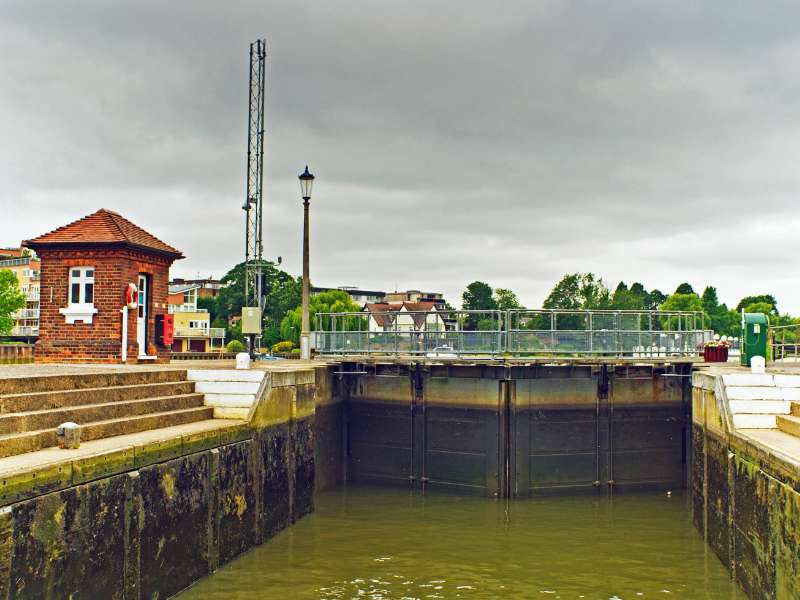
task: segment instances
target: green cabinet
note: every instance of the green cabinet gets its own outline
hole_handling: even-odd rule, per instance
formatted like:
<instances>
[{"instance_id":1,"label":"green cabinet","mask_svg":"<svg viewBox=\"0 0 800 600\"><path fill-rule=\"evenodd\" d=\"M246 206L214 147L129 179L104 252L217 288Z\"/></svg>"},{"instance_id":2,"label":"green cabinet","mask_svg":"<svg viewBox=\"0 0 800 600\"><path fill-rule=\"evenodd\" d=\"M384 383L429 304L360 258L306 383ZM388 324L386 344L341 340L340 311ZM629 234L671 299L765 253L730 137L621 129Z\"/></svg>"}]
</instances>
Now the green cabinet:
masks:
<instances>
[{"instance_id":1,"label":"green cabinet","mask_svg":"<svg viewBox=\"0 0 800 600\"><path fill-rule=\"evenodd\" d=\"M741 364L745 366L750 366L752 357L757 356L761 356L767 359L768 334L769 322L767 315L760 313L742 313L740 344L741 344Z\"/></svg>"}]
</instances>

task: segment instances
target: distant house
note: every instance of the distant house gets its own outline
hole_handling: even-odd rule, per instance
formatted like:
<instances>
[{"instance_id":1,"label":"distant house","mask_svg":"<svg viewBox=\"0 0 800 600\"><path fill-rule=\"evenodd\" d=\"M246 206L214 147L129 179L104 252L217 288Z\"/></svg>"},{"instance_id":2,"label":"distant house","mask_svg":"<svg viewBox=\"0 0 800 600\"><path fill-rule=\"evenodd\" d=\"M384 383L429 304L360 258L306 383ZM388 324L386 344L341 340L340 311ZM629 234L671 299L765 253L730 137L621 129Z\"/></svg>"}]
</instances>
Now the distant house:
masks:
<instances>
[{"instance_id":1,"label":"distant house","mask_svg":"<svg viewBox=\"0 0 800 600\"><path fill-rule=\"evenodd\" d=\"M362 290L355 287L343 286L337 288L325 287L311 287L311 295L317 295L324 292L333 291L343 291L349 294L354 303L361 305L368 303L376 303L384 301L385 292L379 291Z\"/></svg>"},{"instance_id":2,"label":"distant house","mask_svg":"<svg viewBox=\"0 0 800 600\"><path fill-rule=\"evenodd\" d=\"M170 281L170 286L197 286L197 296L200 298L212 298L216 297L224 286L221 280L210 278L191 279L179 278L175 278Z\"/></svg>"},{"instance_id":3,"label":"distant house","mask_svg":"<svg viewBox=\"0 0 800 600\"><path fill-rule=\"evenodd\" d=\"M432 292L425 292L418 290L408 290L404 291L398 291L386 293L383 299L384 302L395 303L409 302L410 303L434 303L439 308L443 308L446 303L442 293Z\"/></svg>"},{"instance_id":4,"label":"distant house","mask_svg":"<svg viewBox=\"0 0 800 600\"><path fill-rule=\"evenodd\" d=\"M369 313L369 332L396 331L410 332L417 331L442 331L446 329L445 314L440 314L440 310L434 302L402 302L396 303L381 302L377 303L366 303L363 310Z\"/></svg>"},{"instance_id":5,"label":"distant house","mask_svg":"<svg viewBox=\"0 0 800 600\"><path fill-rule=\"evenodd\" d=\"M171 284L169 288L168 305L170 314L174 314L174 339L172 347L172 352L210 352L221 348L224 344L225 332L224 328L210 328L210 315L207 309L198 308L197 300L203 287L199 284Z\"/></svg>"}]
</instances>

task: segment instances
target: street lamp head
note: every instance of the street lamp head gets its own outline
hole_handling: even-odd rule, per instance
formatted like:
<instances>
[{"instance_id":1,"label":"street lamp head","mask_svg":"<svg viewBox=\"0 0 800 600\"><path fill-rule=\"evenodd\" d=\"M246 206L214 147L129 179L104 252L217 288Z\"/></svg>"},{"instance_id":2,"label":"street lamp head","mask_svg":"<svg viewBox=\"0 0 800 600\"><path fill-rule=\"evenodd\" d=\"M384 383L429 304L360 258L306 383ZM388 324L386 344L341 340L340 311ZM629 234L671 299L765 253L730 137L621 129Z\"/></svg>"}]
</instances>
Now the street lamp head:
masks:
<instances>
[{"instance_id":1,"label":"street lamp head","mask_svg":"<svg viewBox=\"0 0 800 600\"><path fill-rule=\"evenodd\" d=\"M314 179L314 175L309 172L307 164L304 172L299 175L300 184L301 188L301 194L302 198L306 201L310 200L313 183Z\"/></svg>"}]
</instances>

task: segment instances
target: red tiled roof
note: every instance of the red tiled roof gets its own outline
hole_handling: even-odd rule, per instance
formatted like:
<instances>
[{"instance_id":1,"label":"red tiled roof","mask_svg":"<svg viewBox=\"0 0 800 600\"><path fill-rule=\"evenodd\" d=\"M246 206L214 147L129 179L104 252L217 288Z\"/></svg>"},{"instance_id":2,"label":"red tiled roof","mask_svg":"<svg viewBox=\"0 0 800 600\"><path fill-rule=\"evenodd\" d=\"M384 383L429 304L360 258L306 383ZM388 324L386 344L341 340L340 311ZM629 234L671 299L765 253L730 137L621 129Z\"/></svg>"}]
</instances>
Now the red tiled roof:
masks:
<instances>
[{"instance_id":1,"label":"red tiled roof","mask_svg":"<svg viewBox=\"0 0 800 600\"><path fill-rule=\"evenodd\" d=\"M101 209L94 213L43 235L23 242L23 246L34 248L50 245L75 244L122 244L155 251L163 254L167 254L176 258L183 258L183 254L178 250L161 241L146 231L115 212Z\"/></svg>"}]
</instances>

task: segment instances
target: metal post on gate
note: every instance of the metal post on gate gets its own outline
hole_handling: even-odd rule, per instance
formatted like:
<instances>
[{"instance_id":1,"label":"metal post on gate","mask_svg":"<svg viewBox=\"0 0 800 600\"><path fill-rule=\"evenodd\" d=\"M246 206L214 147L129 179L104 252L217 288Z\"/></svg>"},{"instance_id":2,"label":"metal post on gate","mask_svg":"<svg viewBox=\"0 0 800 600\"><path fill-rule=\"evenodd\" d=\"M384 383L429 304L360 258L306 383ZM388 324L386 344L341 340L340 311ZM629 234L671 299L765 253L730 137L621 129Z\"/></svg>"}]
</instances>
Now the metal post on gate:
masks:
<instances>
[{"instance_id":1,"label":"metal post on gate","mask_svg":"<svg viewBox=\"0 0 800 600\"><path fill-rule=\"evenodd\" d=\"M593 355L593 315L590 310L588 313L588 334L589 338L588 349L590 355Z\"/></svg>"},{"instance_id":2,"label":"metal post on gate","mask_svg":"<svg viewBox=\"0 0 800 600\"><path fill-rule=\"evenodd\" d=\"M553 311L551 311L551 342L550 346L551 352L555 357L556 352L555 351L555 333L557 321L556 318L556 313Z\"/></svg>"},{"instance_id":3,"label":"metal post on gate","mask_svg":"<svg viewBox=\"0 0 800 600\"><path fill-rule=\"evenodd\" d=\"M399 311L394 317L394 340L395 350L394 355L399 357L399 330L398 321Z\"/></svg>"}]
</instances>

